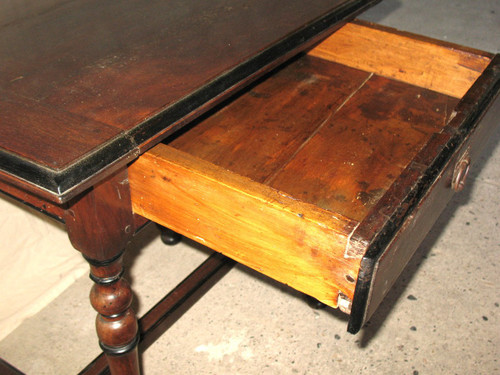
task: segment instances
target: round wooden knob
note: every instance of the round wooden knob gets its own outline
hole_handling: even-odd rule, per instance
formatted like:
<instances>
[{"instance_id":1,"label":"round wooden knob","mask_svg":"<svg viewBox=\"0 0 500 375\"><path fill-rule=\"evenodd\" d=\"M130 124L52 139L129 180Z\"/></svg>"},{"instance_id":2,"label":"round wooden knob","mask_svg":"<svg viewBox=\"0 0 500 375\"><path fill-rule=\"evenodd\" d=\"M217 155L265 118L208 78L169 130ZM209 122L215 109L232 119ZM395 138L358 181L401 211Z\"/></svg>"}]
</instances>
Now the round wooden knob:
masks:
<instances>
[{"instance_id":1,"label":"round wooden knob","mask_svg":"<svg viewBox=\"0 0 500 375\"><path fill-rule=\"evenodd\" d=\"M469 172L470 164L471 161L469 155L462 157L455 167L451 186L454 191L459 192L464 189L466 179Z\"/></svg>"}]
</instances>

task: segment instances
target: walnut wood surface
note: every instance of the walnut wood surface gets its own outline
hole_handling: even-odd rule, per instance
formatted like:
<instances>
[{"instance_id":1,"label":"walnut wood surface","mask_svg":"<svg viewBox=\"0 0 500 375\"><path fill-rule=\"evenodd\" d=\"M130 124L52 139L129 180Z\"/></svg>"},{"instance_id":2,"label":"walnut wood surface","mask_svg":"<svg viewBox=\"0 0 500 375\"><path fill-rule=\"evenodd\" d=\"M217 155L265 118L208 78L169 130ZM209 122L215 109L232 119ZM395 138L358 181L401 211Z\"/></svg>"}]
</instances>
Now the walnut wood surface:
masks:
<instances>
[{"instance_id":1,"label":"walnut wood surface","mask_svg":"<svg viewBox=\"0 0 500 375\"><path fill-rule=\"evenodd\" d=\"M140 338L139 352L142 353L146 350L188 310L223 277L230 271L235 263L234 261L218 253L214 253L179 284L164 297L139 320ZM104 354L100 354L83 370L78 375L100 375L107 374L107 362ZM2 369L2 362L0 357L0 369Z\"/></svg>"},{"instance_id":2,"label":"walnut wood surface","mask_svg":"<svg viewBox=\"0 0 500 375\"><path fill-rule=\"evenodd\" d=\"M83 1L46 0L39 2L0 2L0 168L20 181L58 197L91 178L105 178L99 174L116 160L122 158L133 150L148 147L169 129L180 126L186 117L195 117L236 88L314 42L338 23L378 1L374 0L311 0L305 7L302 1L294 0L285 2L257 0L242 3L225 0L125 1L97 0ZM13 160L29 164L34 171L28 175L25 167L11 167ZM109 145L119 140L123 143L122 149ZM55 181L46 181L52 172L62 173L54 177ZM72 194L61 199L66 201L81 191L72 190ZM59 186L60 180L67 183Z\"/></svg>"},{"instance_id":3,"label":"walnut wood surface","mask_svg":"<svg viewBox=\"0 0 500 375\"><path fill-rule=\"evenodd\" d=\"M107 179L84 194L70 202L64 213L64 218L69 237L73 246L88 258L97 261L107 261L123 251L135 232L134 224L139 221L134 218L131 206L127 170L122 170Z\"/></svg>"},{"instance_id":4,"label":"walnut wood surface","mask_svg":"<svg viewBox=\"0 0 500 375\"><path fill-rule=\"evenodd\" d=\"M1 193L5 194L21 202L26 205L31 207L59 221L63 222L64 212L63 206L56 205L49 201L42 199L23 190L9 184L0 181L0 189Z\"/></svg>"},{"instance_id":5,"label":"walnut wood surface","mask_svg":"<svg viewBox=\"0 0 500 375\"><path fill-rule=\"evenodd\" d=\"M121 131L110 125L90 119L86 116L76 115L63 110L55 110L52 106L42 104L37 100L15 95L14 90L8 91L0 90L0 148L10 152L15 153L24 158L34 160L44 166L57 170L78 159L78 158L118 135Z\"/></svg>"},{"instance_id":6,"label":"walnut wood surface","mask_svg":"<svg viewBox=\"0 0 500 375\"><path fill-rule=\"evenodd\" d=\"M125 169L110 177L85 194L73 200L63 214L70 239L74 247L81 252L90 265L90 276L94 283L90 295L90 301L93 307L98 313L96 320L96 329L101 347L106 354L112 375L126 374L139 375L139 367L137 346L138 342L138 323L134 312L130 307L133 295L130 285L122 278L123 272L122 257L125 247L133 236L135 219L131 207L127 170Z\"/></svg>"}]
</instances>

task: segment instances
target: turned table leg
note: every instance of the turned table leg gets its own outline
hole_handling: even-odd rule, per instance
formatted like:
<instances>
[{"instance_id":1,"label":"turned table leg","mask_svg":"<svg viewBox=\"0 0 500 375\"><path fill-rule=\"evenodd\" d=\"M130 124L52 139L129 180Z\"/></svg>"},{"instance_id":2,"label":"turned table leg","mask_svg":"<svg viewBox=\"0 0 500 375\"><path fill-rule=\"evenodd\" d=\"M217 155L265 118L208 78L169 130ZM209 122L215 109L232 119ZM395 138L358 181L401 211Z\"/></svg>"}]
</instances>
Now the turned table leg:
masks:
<instances>
[{"instance_id":1,"label":"turned table leg","mask_svg":"<svg viewBox=\"0 0 500 375\"><path fill-rule=\"evenodd\" d=\"M126 170L123 170L81 196L71 203L65 212L65 220L69 236L73 246L81 252L90 265L90 277L94 283L90 295L91 304L98 313L96 320L96 328L100 345L106 355L111 375L139 374L139 367L137 345L139 340L137 318L130 307L132 300L132 291L128 283L122 276L123 272L122 259L124 249L134 233L134 223Z\"/></svg>"},{"instance_id":2,"label":"turned table leg","mask_svg":"<svg viewBox=\"0 0 500 375\"><path fill-rule=\"evenodd\" d=\"M110 368L113 374L119 374L138 373L137 345L139 340L137 319L134 312L130 307L132 300L132 291L128 283L122 276L123 271L121 254L116 258L103 263L88 259L91 268L90 277L94 282L90 295L90 303L98 313L96 320L96 327L100 346L107 357Z\"/></svg>"}]
</instances>

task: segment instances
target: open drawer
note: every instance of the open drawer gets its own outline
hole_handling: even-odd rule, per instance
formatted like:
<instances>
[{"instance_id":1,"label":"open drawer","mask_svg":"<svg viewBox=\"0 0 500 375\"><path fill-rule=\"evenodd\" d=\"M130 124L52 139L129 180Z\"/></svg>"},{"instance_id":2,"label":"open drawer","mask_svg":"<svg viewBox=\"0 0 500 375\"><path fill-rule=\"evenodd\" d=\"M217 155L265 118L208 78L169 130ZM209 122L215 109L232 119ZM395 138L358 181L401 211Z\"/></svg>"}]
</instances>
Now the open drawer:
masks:
<instances>
[{"instance_id":1,"label":"open drawer","mask_svg":"<svg viewBox=\"0 0 500 375\"><path fill-rule=\"evenodd\" d=\"M363 22L354 22L346 25L307 53L295 58L169 140L144 154L128 168L134 212L203 244L350 315L349 332L357 332L378 306L454 192L462 189L468 171L500 114L499 87L499 57Z\"/></svg>"}]
</instances>

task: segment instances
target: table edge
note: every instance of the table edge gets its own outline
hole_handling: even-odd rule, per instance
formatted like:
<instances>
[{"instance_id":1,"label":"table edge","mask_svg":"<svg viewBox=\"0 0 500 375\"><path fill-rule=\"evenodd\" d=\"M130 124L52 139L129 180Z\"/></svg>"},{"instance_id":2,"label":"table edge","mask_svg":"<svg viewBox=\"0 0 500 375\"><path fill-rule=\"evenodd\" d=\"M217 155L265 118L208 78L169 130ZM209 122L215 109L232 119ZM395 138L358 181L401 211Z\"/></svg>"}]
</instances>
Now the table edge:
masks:
<instances>
[{"instance_id":1,"label":"table edge","mask_svg":"<svg viewBox=\"0 0 500 375\"><path fill-rule=\"evenodd\" d=\"M188 122L201 115L218 103L225 99L236 90L250 83L295 54L299 53L356 16L382 0L353 0L342 4L300 28L286 35L252 57L220 75L203 87L166 108L156 115L137 125L129 131L123 133L69 165L60 169L52 169L5 150L0 150L0 180L9 183L55 203L63 204L118 169L125 166L140 154L180 128Z\"/></svg>"}]
</instances>

